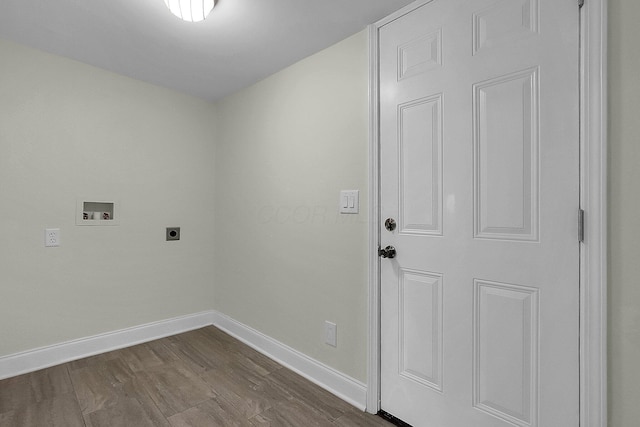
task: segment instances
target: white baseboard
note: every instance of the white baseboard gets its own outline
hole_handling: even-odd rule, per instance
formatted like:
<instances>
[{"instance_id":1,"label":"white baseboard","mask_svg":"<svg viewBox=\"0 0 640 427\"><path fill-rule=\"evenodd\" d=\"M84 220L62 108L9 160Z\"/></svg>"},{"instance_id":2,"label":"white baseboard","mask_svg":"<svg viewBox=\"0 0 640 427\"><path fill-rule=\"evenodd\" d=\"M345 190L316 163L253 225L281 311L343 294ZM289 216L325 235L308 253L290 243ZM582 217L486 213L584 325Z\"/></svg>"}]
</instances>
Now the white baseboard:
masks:
<instances>
[{"instance_id":1,"label":"white baseboard","mask_svg":"<svg viewBox=\"0 0 640 427\"><path fill-rule=\"evenodd\" d=\"M0 379L8 378L75 360L142 343L196 329L213 324L214 314L213 310L151 323L70 341L40 348L6 356L0 358Z\"/></svg>"},{"instance_id":2,"label":"white baseboard","mask_svg":"<svg viewBox=\"0 0 640 427\"><path fill-rule=\"evenodd\" d=\"M359 409L364 411L366 407L366 385L276 340L221 313L216 312L214 316L214 325L268 357L297 373Z\"/></svg>"},{"instance_id":3,"label":"white baseboard","mask_svg":"<svg viewBox=\"0 0 640 427\"><path fill-rule=\"evenodd\" d=\"M0 358L0 380L106 352L135 345L207 326L214 325L282 365L292 370L347 402L364 411L366 404L366 385L284 344L221 313L212 310L156 322L66 342L5 356Z\"/></svg>"}]
</instances>

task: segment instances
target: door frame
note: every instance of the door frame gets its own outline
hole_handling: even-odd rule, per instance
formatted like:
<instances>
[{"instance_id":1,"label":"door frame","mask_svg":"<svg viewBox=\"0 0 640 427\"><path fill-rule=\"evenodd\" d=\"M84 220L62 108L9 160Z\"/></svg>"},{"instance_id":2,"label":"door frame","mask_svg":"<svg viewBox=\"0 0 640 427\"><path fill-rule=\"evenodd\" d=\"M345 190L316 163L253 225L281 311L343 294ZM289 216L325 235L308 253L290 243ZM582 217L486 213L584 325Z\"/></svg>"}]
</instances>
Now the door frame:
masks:
<instances>
[{"instance_id":1,"label":"door frame","mask_svg":"<svg viewBox=\"0 0 640 427\"><path fill-rule=\"evenodd\" d=\"M580 204L585 213L584 241L580 246L580 280L579 287L580 309L580 391L580 427L605 427L607 423L607 4L608 0L586 0L580 11L580 133ZM367 412L376 413L380 410L380 261L377 251L380 239L379 232L380 214L379 145L378 40L381 27L433 0L418 0L408 6L369 26L369 217L368 326L367 397L366 406Z\"/></svg>"}]
</instances>

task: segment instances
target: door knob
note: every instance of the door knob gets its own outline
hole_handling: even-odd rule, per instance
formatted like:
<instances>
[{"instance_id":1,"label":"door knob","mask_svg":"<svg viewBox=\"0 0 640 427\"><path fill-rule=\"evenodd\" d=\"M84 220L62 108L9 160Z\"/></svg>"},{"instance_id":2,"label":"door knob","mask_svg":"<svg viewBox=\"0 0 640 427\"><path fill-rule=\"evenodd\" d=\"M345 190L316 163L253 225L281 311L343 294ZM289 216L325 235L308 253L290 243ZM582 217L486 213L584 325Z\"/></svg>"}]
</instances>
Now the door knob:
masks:
<instances>
[{"instance_id":1,"label":"door knob","mask_svg":"<svg viewBox=\"0 0 640 427\"><path fill-rule=\"evenodd\" d=\"M378 249L378 254L380 257L393 259L396 255L396 249L392 246L386 246L388 247Z\"/></svg>"},{"instance_id":2,"label":"door knob","mask_svg":"<svg viewBox=\"0 0 640 427\"><path fill-rule=\"evenodd\" d=\"M396 228L396 222L393 218L389 218L385 220L385 226L386 230L390 231L390 232L395 230Z\"/></svg>"}]
</instances>

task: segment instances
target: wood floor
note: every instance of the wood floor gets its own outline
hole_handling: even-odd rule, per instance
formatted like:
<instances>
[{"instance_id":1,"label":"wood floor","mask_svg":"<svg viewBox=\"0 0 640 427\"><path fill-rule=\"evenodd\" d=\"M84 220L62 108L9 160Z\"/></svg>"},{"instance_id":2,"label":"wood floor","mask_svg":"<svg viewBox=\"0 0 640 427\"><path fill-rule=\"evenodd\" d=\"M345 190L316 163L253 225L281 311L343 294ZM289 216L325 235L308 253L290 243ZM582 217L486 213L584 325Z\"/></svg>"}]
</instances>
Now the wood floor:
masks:
<instances>
[{"instance_id":1,"label":"wood floor","mask_svg":"<svg viewBox=\"0 0 640 427\"><path fill-rule=\"evenodd\" d=\"M77 427L125 426L130 427L163 426L250 426L391 426L379 417L364 413L212 326L182 334L68 363L36 372L0 381L0 427Z\"/></svg>"}]
</instances>

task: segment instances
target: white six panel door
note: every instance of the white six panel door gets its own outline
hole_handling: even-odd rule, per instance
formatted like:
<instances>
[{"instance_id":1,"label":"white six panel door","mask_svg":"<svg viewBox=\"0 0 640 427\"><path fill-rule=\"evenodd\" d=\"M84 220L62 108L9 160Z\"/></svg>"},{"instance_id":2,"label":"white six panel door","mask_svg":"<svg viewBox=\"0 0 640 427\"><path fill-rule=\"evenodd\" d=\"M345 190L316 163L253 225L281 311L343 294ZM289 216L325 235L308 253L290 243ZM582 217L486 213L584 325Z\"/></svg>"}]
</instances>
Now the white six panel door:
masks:
<instances>
[{"instance_id":1,"label":"white six panel door","mask_svg":"<svg viewBox=\"0 0 640 427\"><path fill-rule=\"evenodd\" d=\"M413 425L441 427L579 426L579 383L578 324L579 244L577 238L577 215L579 204L578 4L576 0L435 0L380 28L379 51L381 220L394 217L398 227L391 233L381 224L381 246L393 245L398 251L395 259L381 259L381 408Z\"/></svg>"}]
</instances>

